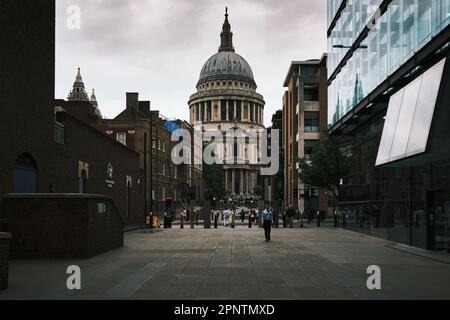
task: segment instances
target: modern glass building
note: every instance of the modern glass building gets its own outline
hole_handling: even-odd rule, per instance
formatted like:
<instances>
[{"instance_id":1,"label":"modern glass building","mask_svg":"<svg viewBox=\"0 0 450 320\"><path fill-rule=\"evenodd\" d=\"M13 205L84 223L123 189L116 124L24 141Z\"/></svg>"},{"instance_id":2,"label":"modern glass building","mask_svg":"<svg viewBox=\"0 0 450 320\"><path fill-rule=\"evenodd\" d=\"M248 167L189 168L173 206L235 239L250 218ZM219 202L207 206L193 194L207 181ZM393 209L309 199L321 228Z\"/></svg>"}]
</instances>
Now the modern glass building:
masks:
<instances>
[{"instance_id":1,"label":"modern glass building","mask_svg":"<svg viewBox=\"0 0 450 320\"><path fill-rule=\"evenodd\" d=\"M450 251L450 61L450 0L328 0L328 118L330 135L341 138L351 161L351 173L342 179L340 194L340 223L344 227L403 243L428 249Z\"/></svg>"}]
</instances>

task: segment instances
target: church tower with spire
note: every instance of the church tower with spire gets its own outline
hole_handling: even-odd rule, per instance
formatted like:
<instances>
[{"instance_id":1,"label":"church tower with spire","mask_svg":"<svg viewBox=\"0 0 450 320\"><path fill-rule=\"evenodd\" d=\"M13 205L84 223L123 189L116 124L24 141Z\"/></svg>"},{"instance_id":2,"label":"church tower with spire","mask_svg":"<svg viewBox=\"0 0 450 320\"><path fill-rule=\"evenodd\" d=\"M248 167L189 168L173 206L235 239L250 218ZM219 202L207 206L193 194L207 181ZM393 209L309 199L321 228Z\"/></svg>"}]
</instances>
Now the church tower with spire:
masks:
<instances>
[{"instance_id":1,"label":"church tower with spire","mask_svg":"<svg viewBox=\"0 0 450 320\"><path fill-rule=\"evenodd\" d=\"M70 92L68 96L68 101L89 101L89 98L87 93L85 87L81 74L81 70L82 69L78 68L77 76L73 85L73 89Z\"/></svg>"}]
</instances>

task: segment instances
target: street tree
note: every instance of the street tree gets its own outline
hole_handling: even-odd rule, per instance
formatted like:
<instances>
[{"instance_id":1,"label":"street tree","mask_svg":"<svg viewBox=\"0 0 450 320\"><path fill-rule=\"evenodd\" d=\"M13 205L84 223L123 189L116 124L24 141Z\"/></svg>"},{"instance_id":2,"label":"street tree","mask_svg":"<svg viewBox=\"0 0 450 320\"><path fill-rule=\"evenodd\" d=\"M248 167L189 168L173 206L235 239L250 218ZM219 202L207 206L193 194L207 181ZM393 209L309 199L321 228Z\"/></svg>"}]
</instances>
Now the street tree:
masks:
<instances>
[{"instance_id":1,"label":"street tree","mask_svg":"<svg viewBox=\"0 0 450 320\"><path fill-rule=\"evenodd\" d=\"M339 199L341 183L342 179L349 174L350 170L349 158L345 151L341 140L334 138L330 138L321 142L313 153L313 154L309 161L304 158L299 158L299 177L303 183L313 186L325 189L332 193L334 202L334 210Z\"/></svg>"},{"instance_id":2,"label":"street tree","mask_svg":"<svg viewBox=\"0 0 450 320\"><path fill-rule=\"evenodd\" d=\"M205 190L208 190L208 196L212 196L218 198L222 198L226 195L225 186L225 176L224 171L221 166L216 164L210 165L203 165L203 176L204 180Z\"/></svg>"}]
</instances>

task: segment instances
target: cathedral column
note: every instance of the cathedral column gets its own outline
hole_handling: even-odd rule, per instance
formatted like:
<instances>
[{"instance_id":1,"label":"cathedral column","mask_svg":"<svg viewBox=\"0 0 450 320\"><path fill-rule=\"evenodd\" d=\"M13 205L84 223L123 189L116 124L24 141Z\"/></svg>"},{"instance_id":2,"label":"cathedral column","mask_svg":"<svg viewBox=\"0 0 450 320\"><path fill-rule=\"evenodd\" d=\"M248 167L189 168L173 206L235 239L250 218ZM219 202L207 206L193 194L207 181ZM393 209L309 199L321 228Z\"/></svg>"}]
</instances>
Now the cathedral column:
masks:
<instances>
[{"instance_id":1,"label":"cathedral column","mask_svg":"<svg viewBox=\"0 0 450 320\"><path fill-rule=\"evenodd\" d=\"M255 109L255 105L253 102L251 107L253 111L252 116L250 120L253 122L255 122L255 111L256 113Z\"/></svg>"},{"instance_id":2,"label":"cathedral column","mask_svg":"<svg viewBox=\"0 0 450 320\"><path fill-rule=\"evenodd\" d=\"M234 100L234 119L236 122L237 114L237 102L238 101Z\"/></svg>"},{"instance_id":3,"label":"cathedral column","mask_svg":"<svg viewBox=\"0 0 450 320\"><path fill-rule=\"evenodd\" d=\"M245 115L244 108L244 101L241 101L241 115L240 117L241 121L244 121L244 113Z\"/></svg>"},{"instance_id":4,"label":"cathedral column","mask_svg":"<svg viewBox=\"0 0 450 320\"><path fill-rule=\"evenodd\" d=\"M246 173L246 193L248 196L250 188L249 187L249 177L250 171L247 170Z\"/></svg>"},{"instance_id":5,"label":"cathedral column","mask_svg":"<svg viewBox=\"0 0 450 320\"><path fill-rule=\"evenodd\" d=\"M225 192L227 195L228 191L228 170L225 170Z\"/></svg>"},{"instance_id":6,"label":"cathedral column","mask_svg":"<svg viewBox=\"0 0 450 320\"><path fill-rule=\"evenodd\" d=\"M265 123L264 122L264 108L262 104L261 106L261 124Z\"/></svg>"},{"instance_id":7,"label":"cathedral column","mask_svg":"<svg viewBox=\"0 0 450 320\"><path fill-rule=\"evenodd\" d=\"M239 187L240 185L240 190L239 190L241 195L244 194L244 171L242 170L240 170L240 182Z\"/></svg>"},{"instance_id":8,"label":"cathedral column","mask_svg":"<svg viewBox=\"0 0 450 320\"><path fill-rule=\"evenodd\" d=\"M202 109L202 105L200 102L198 105L199 114L198 121L203 122L203 117L202 119L203 115Z\"/></svg>"},{"instance_id":9,"label":"cathedral column","mask_svg":"<svg viewBox=\"0 0 450 320\"><path fill-rule=\"evenodd\" d=\"M229 121L229 100L227 100L226 103L226 121Z\"/></svg>"},{"instance_id":10,"label":"cathedral column","mask_svg":"<svg viewBox=\"0 0 450 320\"><path fill-rule=\"evenodd\" d=\"M232 194L235 195L235 184L236 186L235 181L235 171L236 170L232 169L232 182L231 180L232 188Z\"/></svg>"},{"instance_id":11,"label":"cathedral column","mask_svg":"<svg viewBox=\"0 0 450 320\"><path fill-rule=\"evenodd\" d=\"M258 124L262 123L261 122L261 112L259 104L258 103L257 108L258 120Z\"/></svg>"},{"instance_id":12,"label":"cathedral column","mask_svg":"<svg viewBox=\"0 0 450 320\"><path fill-rule=\"evenodd\" d=\"M204 121L202 122L207 122L207 103L205 100L204 105Z\"/></svg>"}]
</instances>

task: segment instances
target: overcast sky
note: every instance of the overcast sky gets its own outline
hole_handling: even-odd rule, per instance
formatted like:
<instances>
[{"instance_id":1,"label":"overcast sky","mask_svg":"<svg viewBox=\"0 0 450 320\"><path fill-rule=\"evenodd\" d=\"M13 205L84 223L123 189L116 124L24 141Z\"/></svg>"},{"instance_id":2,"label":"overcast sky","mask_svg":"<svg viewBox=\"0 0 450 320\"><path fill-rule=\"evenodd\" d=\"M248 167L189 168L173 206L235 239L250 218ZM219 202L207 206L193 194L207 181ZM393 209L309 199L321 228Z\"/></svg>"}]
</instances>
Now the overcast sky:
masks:
<instances>
[{"instance_id":1,"label":"overcast sky","mask_svg":"<svg viewBox=\"0 0 450 320\"><path fill-rule=\"evenodd\" d=\"M224 18L224 10L228 5L236 52L245 58L253 69L259 92L266 98L265 123L269 125L273 113L281 107L281 101L284 90L283 83L291 61L318 58L326 51L326 0L320 0L147 0L57 0L56 98L66 98L75 78L76 68L81 66L83 79L89 92L95 87L100 107L104 117L113 118L125 107L125 92L140 92L140 100L150 100L153 108L170 118L175 117L188 120L188 99L195 91L201 68L208 58L217 52L220 42L220 34ZM81 28L71 30L66 26L69 15L67 11L70 5L77 5L81 10Z\"/></svg>"}]
</instances>

